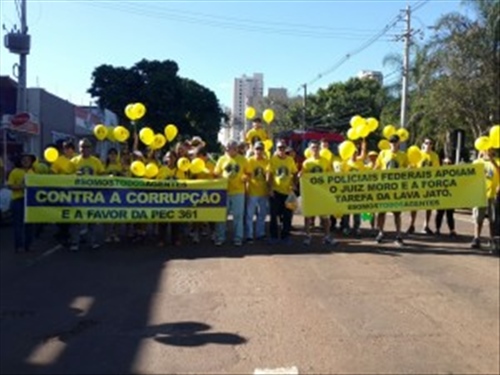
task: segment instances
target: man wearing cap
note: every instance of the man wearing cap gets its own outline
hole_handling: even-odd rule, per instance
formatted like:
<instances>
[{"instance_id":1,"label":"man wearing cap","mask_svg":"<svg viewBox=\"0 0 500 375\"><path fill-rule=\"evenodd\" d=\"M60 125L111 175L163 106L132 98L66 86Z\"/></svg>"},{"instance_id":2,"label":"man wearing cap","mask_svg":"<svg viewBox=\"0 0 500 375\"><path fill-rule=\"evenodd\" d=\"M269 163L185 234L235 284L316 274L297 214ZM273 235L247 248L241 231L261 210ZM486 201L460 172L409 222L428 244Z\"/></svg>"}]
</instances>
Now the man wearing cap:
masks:
<instances>
[{"instance_id":1,"label":"man wearing cap","mask_svg":"<svg viewBox=\"0 0 500 375\"><path fill-rule=\"evenodd\" d=\"M245 172L247 162L245 158L238 154L238 142L234 140L230 140L226 146L226 153L220 157L216 164L214 171L215 177L228 179L227 195L228 213L232 213L233 218L234 242L234 246L241 246L243 241L244 229L245 188L246 177ZM221 246L226 240L227 222L220 222L216 224L216 233L215 246Z\"/></svg>"},{"instance_id":2,"label":"man wearing cap","mask_svg":"<svg viewBox=\"0 0 500 375\"><path fill-rule=\"evenodd\" d=\"M74 165L75 170L77 175L101 175L106 171L100 159L92 155L92 144L86 137L79 141L79 150L80 154L74 157L71 161ZM72 234L70 251L78 251L79 249L81 225L76 225L71 228ZM92 249L97 249L101 246L96 241L94 224L87 224L87 233L90 238L90 244Z\"/></svg>"},{"instance_id":3,"label":"man wearing cap","mask_svg":"<svg viewBox=\"0 0 500 375\"><path fill-rule=\"evenodd\" d=\"M254 144L254 155L248 158L247 167L245 171L248 177L247 188L246 213L245 227L246 231L246 243L252 243L254 239L254 217L256 214L255 229L255 236L257 240L261 240L266 237L265 228L265 222L268 211L268 200L269 194L266 179L266 171L270 162L265 155L265 147L263 142L259 141Z\"/></svg>"},{"instance_id":4,"label":"man wearing cap","mask_svg":"<svg viewBox=\"0 0 500 375\"><path fill-rule=\"evenodd\" d=\"M13 220L14 238L14 246L16 252L20 252L29 251L32 239L32 228L30 224L25 224L25 207L24 203L25 189L25 176L29 173L34 173L32 166L36 159L35 155L29 154L22 154L16 162L15 167L10 173L8 177L7 184L8 188L12 191L12 199L11 203Z\"/></svg>"},{"instance_id":5,"label":"man wearing cap","mask_svg":"<svg viewBox=\"0 0 500 375\"><path fill-rule=\"evenodd\" d=\"M392 135L389 139L390 145L390 149L381 151L377 158L376 164L375 168L385 170L390 169L407 168L409 163L406 153L400 151L400 139L398 135ZM396 238L395 242L399 247L404 245L401 235L401 212L393 212L396 231ZM384 238L384 231L386 212L380 212L377 216L377 221L379 233L376 238L377 243L381 243Z\"/></svg>"},{"instance_id":6,"label":"man wearing cap","mask_svg":"<svg viewBox=\"0 0 500 375\"><path fill-rule=\"evenodd\" d=\"M276 244L280 239L288 244L291 243L290 235L293 212L286 207L285 203L288 196L293 190L296 181L296 177L298 170L295 162L291 157L286 155L285 151L287 146L285 140L281 139L277 141L277 152L271 157L267 172L267 181L269 188L270 220L270 244ZM278 225L278 218L281 218L282 227L281 234L279 234Z\"/></svg>"}]
</instances>

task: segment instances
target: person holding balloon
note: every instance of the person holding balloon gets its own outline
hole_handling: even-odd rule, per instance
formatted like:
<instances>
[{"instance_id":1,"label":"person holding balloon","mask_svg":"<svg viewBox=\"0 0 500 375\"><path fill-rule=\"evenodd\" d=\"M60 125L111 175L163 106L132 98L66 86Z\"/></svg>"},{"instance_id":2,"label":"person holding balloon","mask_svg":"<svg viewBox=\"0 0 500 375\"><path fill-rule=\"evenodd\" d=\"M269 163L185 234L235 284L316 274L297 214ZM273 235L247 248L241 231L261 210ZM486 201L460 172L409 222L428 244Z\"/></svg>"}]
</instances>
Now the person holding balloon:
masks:
<instances>
[{"instance_id":1,"label":"person holding balloon","mask_svg":"<svg viewBox=\"0 0 500 375\"><path fill-rule=\"evenodd\" d=\"M227 200L228 214L232 212L233 220L233 225L234 235L233 242L235 246L241 246L243 242L244 230L245 191L247 160L242 156L238 154L238 141L232 140L227 143L225 154L221 156L218 160L214 170L214 174L216 178L224 178L228 180L227 195ZM221 246L226 240L227 222L216 223L216 233L215 246Z\"/></svg>"},{"instance_id":2,"label":"person holding balloon","mask_svg":"<svg viewBox=\"0 0 500 375\"><path fill-rule=\"evenodd\" d=\"M7 181L7 186L12 192L12 198L11 205L14 234L14 247L16 252L29 252L32 240L32 226L25 223L25 207L24 203L25 191L25 178L26 174L34 173L33 169L33 165L36 159L35 155L29 154L22 154L15 163L15 167L9 174Z\"/></svg>"},{"instance_id":3,"label":"person holding balloon","mask_svg":"<svg viewBox=\"0 0 500 375\"><path fill-rule=\"evenodd\" d=\"M263 142L269 138L267 131L263 128L262 121L261 117L255 117L252 122L252 128L246 132L245 137L245 141L251 149L255 144L257 142Z\"/></svg>"},{"instance_id":4,"label":"person holding balloon","mask_svg":"<svg viewBox=\"0 0 500 375\"><path fill-rule=\"evenodd\" d=\"M123 176L123 167L122 163L118 159L118 150L113 147L108 150L107 155L104 166L104 174L111 176ZM120 242L119 230L120 226L115 223L111 224L107 224L105 227L106 236L105 237L105 242L109 243L113 242L118 243Z\"/></svg>"},{"instance_id":5,"label":"person holding balloon","mask_svg":"<svg viewBox=\"0 0 500 375\"><path fill-rule=\"evenodd\" d=\"M257 141L253 146L254 155L248 158L247 167L245 171L248 177L246 193L246 216L245 221L246 243L253 243L254 239L254 233L257 240L263 240L266 236L265 223L268 212L268 198L269 194L266 179L266 171L269 164L269 160L265 154L265 146L263 142ZM255 232L254 230L255 223Z\"/></svg>"},{"instance_id":6,"label":"person holding balloon","mask_svg":"<svg viewBox=\"0 0 500 375\"><path fill-rule=\"evenodd\" d=\"M327 158L321 156L319 142L314 140L309 143L309 148L311 151L311 156L304 161L298 176L300 178L303 174L319 173L323 173L332 171L331 164ZM330 227L329 216L322 216L321 219L324 231L323 244L333 245L333 246L337 245L337 241L331 236ZM305 230L306 236L302 243L308 247L311 243L311 226L313 223L314 217L305 217Z\"/></svg>"},{"instance_id":7,"label":"person holding balloon","mask_svg":"<svg viewBox=\"0 0 500 375\"><path fill-rule=\"evenodd\" d=\"M55 160L53 159L56 154L52 155L45 155L47 160L51 163L50 171L55 174L70 175L74 174L76 172L74 164L70 161L76 156L75 146L72 140L67 140L62 143L62 154L58 154ZM49 149L48 147L46 153ZM46 157L49 156L49 159Z\"/></svg>"},{"instance_id":8,"label":"person holding balloon","mask_svg":"<svg viewBox=\"0 0 500 375\"><path fill-rule=\"evenodd\" d=\"M439 157L437 153L433 150L434 141L430 138L425 138L421 148L421 158L415 166L416 168L429 167L437 167L441 166ZM423 227L422 232L429 235L433 235L433 231L432 231L429 226L432 214L432 210L426 210L425 215L425 219ZM417 211L411 211L410 213L411 217L410 224L407 230L406 234L413 234L415 231L415 224L417 216Z\"/></svg>"},{"instance_id":9,"label":"person holding balloon","mask_svg":"<svg viewBox=\"0 0 500 375\"><path fill-rule=\"evenodd\" d=\"M409 164L408 157L404 152L400 151L400 137L396 134L389 137L390 149L380 151L376 164L376 169L380 169L384 170L388 169L407 168ZM377 225L379 232L376 238L376 243L381 243L384 239L384 230L386 214L384 211L377 214ZM395 241L398 246L403 246L404 244L401 235L401 212L393 212L396 231L396 237Z\"/></svg>"}]
</instances>

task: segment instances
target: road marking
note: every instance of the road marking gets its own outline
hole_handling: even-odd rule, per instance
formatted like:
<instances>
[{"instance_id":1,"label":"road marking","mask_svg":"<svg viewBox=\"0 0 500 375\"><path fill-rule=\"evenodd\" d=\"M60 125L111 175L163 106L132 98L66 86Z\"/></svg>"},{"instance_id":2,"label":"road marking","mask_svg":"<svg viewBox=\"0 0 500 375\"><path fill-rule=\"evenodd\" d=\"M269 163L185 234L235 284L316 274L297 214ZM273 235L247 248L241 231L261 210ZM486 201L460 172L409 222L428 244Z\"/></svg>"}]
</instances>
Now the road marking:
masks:
<instances>
[{"instance_id":1,"label":"road marking","mask_svg":"<svg viewBox=\"0 0 500 375\"><path fill-rule=\"evenodd\" d=\"M35 264L39 262L45 258L49 256L63 248L63 245L59 244L44 252L39 256L29 261L27 265L29 266L33 266Z\"/></svg>"},{"instance_id":2,"label":"road marking","mask_svg":"<svg viewBox=\"0 0 500 375\"><path fill-rule=\"evenodd\" d=\"M295 365L291 367L286 367L271 369L258 369L260 368L255 369L254 374L255 375L297 375L299 374L298 369Z\"/></svg>"}]
</instances>

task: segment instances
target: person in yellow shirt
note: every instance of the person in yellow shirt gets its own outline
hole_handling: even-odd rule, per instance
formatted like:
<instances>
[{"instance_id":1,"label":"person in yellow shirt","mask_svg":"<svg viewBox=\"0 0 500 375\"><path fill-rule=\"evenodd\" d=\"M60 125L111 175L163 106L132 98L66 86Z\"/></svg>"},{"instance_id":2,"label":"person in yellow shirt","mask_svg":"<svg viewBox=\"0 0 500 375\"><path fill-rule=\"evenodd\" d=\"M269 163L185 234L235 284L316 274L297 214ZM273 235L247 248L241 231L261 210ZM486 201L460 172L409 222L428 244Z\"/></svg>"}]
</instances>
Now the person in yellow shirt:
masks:
<instances>
[{"instance_id":1,"label":"person in yellow shirt","mask_svg":"<svg viewBox=\"0 0 500 375\"><path fill-rule=\"evenodd\" d=\"M88 139L84 138L79 141L79 150L80 154L71 159L71 163L73 164L77 175L102 175L105 171L104 167L100 159L92 155L92 144ZM79 251L81 225L75 225L70 228L71 234L71 242L70 251ZM87 224L87 234L90 238L90 245L93 250L97 249L101 246L97 241L95 230L95 224Z\"/></svg>"},{"instance_id":2,"label":"person in yellow shirt","mask_svg":"<svg viewBox=\"0 0 500 375\"><path fill-rule=\"evenodd\" d=\"M496 251L495 244L495 238L496 228L498 225L498 216L496 218L495 201L500 193L500 184L499 167L496 163L493 157L493 149L488 149L490 150L480 152L477 159L472 164L476 164L480 163L484 165L484 169L486 185L486 198L487 200L486 207L476 207L473 209L474 227L474 237L471 243L470 248L477 249L481 248L480 238L484 220L487 215L489 223L490 238L492 249Z\"/></svg>"},{"instance_id":3,"label":"person in yellow shirt","mask_svg":"<svg viewBox=\"0 0 500 375\"><path fill-rule=\"evenodd\" d=\"M332 169L330 160L321 156L320 155L320 149L319 142L313 140L309 144L309 148L311 151L311 156L304 161L301 169L298 175L299 178L305 174L330 172ZM331 237L330 228L329 216L322 216L321 219L324 231L323 244L337 245L337 241ZM311 244L311 225L315 217L305 217L305 230L306 236L303 242L303 244L307 246Z\"/></svg>"},{"instance_id":4,"label":"person in yellow shirt","mask_svg":"<svg viewBox=\"0 0 500 375\"><path fill-rule=\"evenodd\" d=\"M245 136L245 141L251 148L257 142L263 142L268 139L269 139L267 132L263 127L261 118L258 117L253 120L252 125L252 129L248 130Z\"/></svg>"},{"instance_id":5,"label":"person in yellow shirt","mask_svg":"<svg viewBox=\"0 0 500 375\"><path fill-rule=\"evenodd\" d=\"M52 173L56 174L69 175L75 174L76 170L75 165L71 161L76 155L74 142L70 141L64 141L62 144L62 152L54 162L52 163L50 168Z\"/></svg>"},{"instance_id":6,"label":"person in yellow shirt","mask_svg":"<svg viewBox=\"0 0 500 375\"><path fill-rule=\"evenodd\" d=\"M8 177L7 184L8 188L12 191L12 198L11 205L13 221L14 237L14 246L16 252L20 252L29 251L32 240L32 229L31 225L25 223L25 207L24 203L25 191L25 175L29 173L34 173L32 166L36 159L35 155L27 154L22 154L15 164L15 168L11 171Z\"/></svg>"},{"instance_id":7,"label":"person in yellow shirt","mask_svg":"<svg viewBox=\"0 0 500 375\"><path fill-rule=\"evenodd\" d=\"M390 145L390 149L384 150L380 152L375 165L375 169L387 170L386 169L408 168L409 162L406 153L400 151L400 139L398 135L394 135L389 138ZM393 212L396 231L396 238L395 242L399 247L404 245L401 235L401 212ZM376 237L376 241L380 243L384 240L384 231L386 212L380 212L377 216L377 221L379 233Z\"/></svg>"},{"instance_id":8,"label":"person in yellow shirt","mask_svg":"<svg viewBox=\"0 0 500 375\"><path fill-rule=\"evenodd\" d=\"M415 167L417 168L426 167L439 167L441 163L438 155L433 149L434 141L430 138L426 138L422 145L421 152L422 158L419 162ZM434 234L429 226L432 214L432 210L426 210L425 220L423 226L422 233L430 235ZM415 231L415 224L417 216L417 211L410 211L411 219L410 224L407 230L407 234L413 234Z\"/></svg>"},{"instance_id":9,"label":"person in yellow shirt","mask_svg":"<svg viewBox=\"0 0 500 375\"><path fill-rule=\"evenodd\" d=\"M280 239L286 244L291 244L291 240L290 235L293 212L286 207L285 203L288 196L293 191L297 181L297 174L298 170L295 162L291 157L286 155L286 150L287 146L285 140L279 139L276 144L276 153L271 157L267 172L266 178L269 188L270 224L269 230L270 232L269 244L276 244ZM278 222L278 218L282 224L281 232L279 231Z\"/></svg>"},{"instance_id":10,"label":"person in yellow shirt","mask_svg":"<svg viewBox=\"0 0 500 375\"><path fill-rule=\"evenodd\" d=\"M113 147L108 150L107 155L104 166L104 174L112 176L123 176L123 166L119 159L118 154L118 150ZM107 244L112 242L119 243L120 241L120 235L119 233L120 229L120 225L115 223L110 224L105 224L105 230L106 234L105 241Z\"/></svg>"},{"instance_id":11,"label":"person in yellow shirt","mask_svg":"<svg viewBox=\"0 0 500 375\"><path fill-rule=\"evenodd\" d=\"M164 164L160 168L156 177L157 180L182 180L187 179L186 173L178 168L177 163L178 158L174 151L169 151L164 155L163 160ZM161 247L165 246L165 242L169 226L170 226L171 238L171 243L175 246L180 246L182 241L182 235L184 231L184 225L180 223L167 223L163 222L158 224L158 246Z\"/></svg>"},{"instance_id":12,"label":"person in yellow shirt","mask_svg":"<svg viewBox=\"0 0 500 375\"><path fill-rule=\"evenodd\" d=\"M245 171L247 167L247 162L246 158L238 154L238 141L231 140L227 144L225 154L218 159L214 171L215 178L225 178L228 182L227 194L228 214L232 212L234 235L233 242L235 246L241 246L243 242L244 226L245 190L246 178ZM220 246L226 241L226 232L227 224L220 222L216 224L216 234L215 245Z\"/></svg>"},{"instance_id":13,"label":"person in yellow shirt","mask_svg":"<svg viewBox=\"0 0 500 375\"><path fill-rule=\"evenodd\" d=\"M248 158L247 168L245 172L248 175L246 205L246 219L245 221L246 243L253 243L254 239L254 231L256 240L263 240L266 236L265 223L268 212L268 187L266 179L266 172L269 162L265 154L265 144L259 141L254 144L254 155ZM255 232L254 229L254 216L256 216L255 223Z\"/></svg>"}]
</instances>

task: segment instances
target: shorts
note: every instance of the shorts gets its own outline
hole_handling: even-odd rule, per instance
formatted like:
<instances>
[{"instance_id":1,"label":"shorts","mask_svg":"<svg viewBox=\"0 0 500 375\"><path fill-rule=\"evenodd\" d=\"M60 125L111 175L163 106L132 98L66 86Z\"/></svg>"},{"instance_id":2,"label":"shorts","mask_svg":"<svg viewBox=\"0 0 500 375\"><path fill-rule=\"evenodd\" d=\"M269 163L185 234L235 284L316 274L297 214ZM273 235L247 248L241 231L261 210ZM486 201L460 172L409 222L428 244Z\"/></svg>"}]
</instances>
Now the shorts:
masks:
<instances>
[{"instance_id":1,"label":"shorts","mask_svg":"<svg viewBox=\"0 0 500 375\"><path fill-rule=\"evenodd\" d=\"M487 215L490 222L496 222L495 211L495 199L493 198L488 198L486 207L474 207L473 210L473 218L475 223L478 224L482 224L486 216Z\"/></svg>"}]
</instances>

